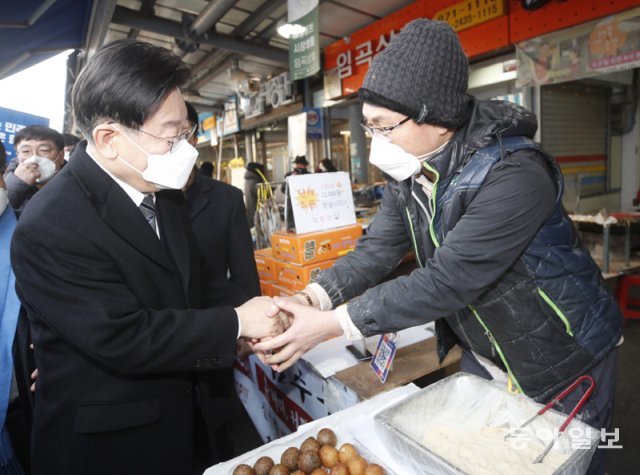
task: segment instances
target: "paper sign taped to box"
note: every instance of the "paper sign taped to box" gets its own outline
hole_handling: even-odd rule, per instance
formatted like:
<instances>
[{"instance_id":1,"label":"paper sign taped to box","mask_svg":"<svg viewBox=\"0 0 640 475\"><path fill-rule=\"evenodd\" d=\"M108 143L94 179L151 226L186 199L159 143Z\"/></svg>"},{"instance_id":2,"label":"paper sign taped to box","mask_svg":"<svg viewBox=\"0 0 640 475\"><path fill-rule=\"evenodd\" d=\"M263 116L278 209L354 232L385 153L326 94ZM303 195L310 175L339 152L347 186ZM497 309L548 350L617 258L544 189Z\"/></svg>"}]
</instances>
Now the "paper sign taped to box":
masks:
<instances>
[{"instance_id":1,"label":"paper sign taped to box","mask_svg":"<svg viewBox=\"0 0 640 475\"><path fill-rule=\"evenodd\" d=\"M288 178L288 186L294 218L296 233L307 233L355 224L356 220L350 180L347 172L333 172L302 175L293 175Z\"/></svg>"}]
</instances>

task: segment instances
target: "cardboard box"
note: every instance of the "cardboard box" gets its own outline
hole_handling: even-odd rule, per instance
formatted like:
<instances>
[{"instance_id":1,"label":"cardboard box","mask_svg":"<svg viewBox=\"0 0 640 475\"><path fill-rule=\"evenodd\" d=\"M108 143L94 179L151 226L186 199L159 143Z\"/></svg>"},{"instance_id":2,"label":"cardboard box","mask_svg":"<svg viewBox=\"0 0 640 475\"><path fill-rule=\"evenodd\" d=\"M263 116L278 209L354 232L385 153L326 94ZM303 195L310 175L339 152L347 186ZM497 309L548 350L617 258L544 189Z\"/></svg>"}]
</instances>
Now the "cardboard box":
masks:
<instances>
[{"instance_id":1,"label":"cardboard box","mask_svg":"<svg viewBox=\"0 0 640 475\"><path fill-rule=\"evenodd\" d=\"M272 286L272 297L282 296L282 297L294 295L296 291L283 286L276 283L275 282Z\"/></svg>"},{"instance_id":2,"label":"cardboard box","mask_svg":"<svg viewBox=\"0 0 640 475\"><path fill-rule=\"evenodd\" d=\"M259 277L260 280L271 281L276 281L276 276L274 262L271 248L267 248L254 251L254 256Z\"/></svg>"},{"instance_id":3,"label":"cardboard box","mask_svg":"<svg viewBox=\"0 0 640 475\"><path fill-rule=\"evenodd\" d=\"M316 263L304 266L298 265L290 262L282 261L275 259L274 261L276 272L276 284L286 287L295 291L303 290L312 279L323 269L331 267L334 263L336 259Z\"/></svg>"},{"instance_id":4,"label":"cardboard box","mask_svg":"<svg viewBox=\"0 0 640 475\"><path fill-rule=\"evenodd\" d=\"M272 285L273 287L274 282L272 281L267 281L260 279L259 282L260 287L262 296L267 296L271 297L273 292Z\"/></svg>"},{"instance_id":5,"label":"cardboard box","mask_svg":"<svg viewBox=\"0 0 640 475\"><path fill-rule=\"evenodd\" d=\"M356 243L362 234L362 227L358 224L339 228L311 233L301 234L288 233L284 231L277 231L272 234L271 239L273 257L281 260L303 265L337 259L355 248Z\"/></svg>"}]
</instances>

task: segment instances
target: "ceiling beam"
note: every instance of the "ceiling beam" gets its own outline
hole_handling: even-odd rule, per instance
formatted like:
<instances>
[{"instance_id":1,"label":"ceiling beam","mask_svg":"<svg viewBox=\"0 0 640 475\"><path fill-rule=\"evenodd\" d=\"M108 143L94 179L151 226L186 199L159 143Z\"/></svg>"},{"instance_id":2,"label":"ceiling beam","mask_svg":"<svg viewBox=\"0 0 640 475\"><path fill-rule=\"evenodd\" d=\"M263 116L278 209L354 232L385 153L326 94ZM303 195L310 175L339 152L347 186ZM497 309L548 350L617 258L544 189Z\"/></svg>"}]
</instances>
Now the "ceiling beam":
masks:
<instances>
[{"instance_id":1,"label":"ceiling beam","mask_svg":"<svg viewBox=\"0 0 640 475\"><path fill-rule=\"evenodd\" d=\"M222 49L245 55L260 57L283 65L288 65L288 51L283 49L257 43L245 41L229 35L209 33L200 42ZM181 23L155 16L151 17L134 10L117 6L112 17L112 23L118 24L180 39L185 37Z\"/></svg>"},{"instance_id":2,"label":"ceiling beam","mask_svg":"<svg viewBox=\"0 0 640 475\"><path fill-rule=\"evenodd\" d=\"M286 3L286 0L266 0L261 6L256 9L254 13L250 15L235 28L231 33L233 36L242 37L246 36L251 31L256 28L259 24L276 10Z\"/></svg>"},{"instance_id":3,"label":"ceiling beam","mask_svg":"<svg viewBox=\"0 0 640 475\"><path fill-rule=\"evenodd\" d=\"M155 11L154 10L154 6L157 0L143 0L140 7L140 12L146 15L154 15ZM137 39L140 33L139 29L132 28L129 32L128 38L133 39Z\"/></svg>"},{"instance_id":4,"label":"ceiling beam","mask_svg":"<svg viewBox=\"0 0 640 475\"><path fill-rule=\"evenodd\" d=\"M188 35L196 37L206 32L216 24L233 6L236 2L236 0L211 0L207 5L194 20L191 26L192 32L191 30Z\"/></svg>"}]
</instances>

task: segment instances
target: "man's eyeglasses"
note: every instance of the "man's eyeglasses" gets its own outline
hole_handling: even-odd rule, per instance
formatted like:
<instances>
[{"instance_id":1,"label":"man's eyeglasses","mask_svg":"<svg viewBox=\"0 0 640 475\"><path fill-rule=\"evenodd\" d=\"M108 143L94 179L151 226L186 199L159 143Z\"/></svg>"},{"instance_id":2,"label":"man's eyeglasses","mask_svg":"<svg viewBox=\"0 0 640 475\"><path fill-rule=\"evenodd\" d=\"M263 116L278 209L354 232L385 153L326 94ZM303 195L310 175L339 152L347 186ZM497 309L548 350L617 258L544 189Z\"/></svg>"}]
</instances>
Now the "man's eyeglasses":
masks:
<instances>
[{"instance_id":1,"label":"man's eyeglasses","mask_svg":"<svg viewBox=\"0 0 640 475\"><path fill-rule=\"evenodd\" d=\"M157 140L166 141L170 146L170 152L174 152L176 147L183 139L188 141L192 137L196 130L198 125L196 123L186 131L174 137L159 137L140 129L136 131L141 132Z\"/></svg>"},{"instance_id":2,"label":"man's eyeglasses","mask_svg":"<svg viewBox=\"0 0 640 475\"><path fill-rule=\"evenodd\" d=\"M366 119L362 119L360 123L361 127L372 136L377 135L381 135L385 137L389 136L393 130L407 122L412 118L407 117L394 125L382 127L372 126L366 122Z\"/></svg>"},{"instance_id":3,"label":"man's eyeglasses","mask_svg":"<svg viewBox=\"0 0 640 475\"><path fill-rule=\"evenodd\" d=\"M56 149L48 145L41 145L34 149L30 148L19 148L17 152L18 157L23 159L27 159L32 156L36 155L41 157L50 158L53 154L58 152Z\"/></svg>"}]
</instances>

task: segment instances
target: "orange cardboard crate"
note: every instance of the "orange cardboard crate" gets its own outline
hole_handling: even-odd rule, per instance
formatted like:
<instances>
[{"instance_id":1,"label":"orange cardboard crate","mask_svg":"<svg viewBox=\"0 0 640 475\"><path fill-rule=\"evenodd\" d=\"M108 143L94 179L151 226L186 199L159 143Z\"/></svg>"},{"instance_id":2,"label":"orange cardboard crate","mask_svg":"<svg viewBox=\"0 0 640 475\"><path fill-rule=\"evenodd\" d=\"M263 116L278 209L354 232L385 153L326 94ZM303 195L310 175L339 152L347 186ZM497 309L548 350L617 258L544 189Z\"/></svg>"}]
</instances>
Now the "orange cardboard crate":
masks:
<instances>
[{"instance_id":1,"label":"orange cardboard crate","mask_svg":"<svg viewBox=\"0 0 640 475\"><path fill-rule=\"evenodd\" d=\"M272 297L279 297L277 296L284 297L294 295L296 291L278 284L274 283L272 286Z\"/></svg>"},{"instance_id":2,"label":"orange cardboard crate","mask_svg":"<svg viewBox=\"0 0 640 475\"><path fill-rule=\"evenodd\" d=\"M336 259L303 266L288 262L276 259L274 260L276 271L276 284L286 287L295 291L303 290L312 279L322 270L331 267L334 263Z\"/></svg>"},{"instance_id":3,"label":"orange cardboard crate","mask_svg":"<svg viewBox=\"0 0 640 475\"><path fill-rule=\"evenodd\" d=\"M267 281L275 281L276 279L274 261L271 248L267 248L254 251L254 256L259 277L259 279Z\"/></svg>"},{"instance_id":4,"label":"orange cardboard crate","mask_svg":"<svg viewBox=\"0 0 640 475\"><path fill-rule=\"evenodd\" d=\"M270 281L266 281L261 279L259 282L260 287L262 296L267 296L271 297L273 291L272 287L274 283L274 282Z\"/></svg>"},{"instance_id":5,"label":"orange cardboard crate","mask_svg":"<svg viewBox=\"0 0 640 475\"><path fill-rule=\"evenodd\" d=\"M358 223L351 226L347 226L313 233L295 234L284 231L277 231L272 234L271 238L273 257L282 260L302 265L308 265L314 263L336 259L353 250L362 233L362 228Z\"/></svg>"}]
</instances>

